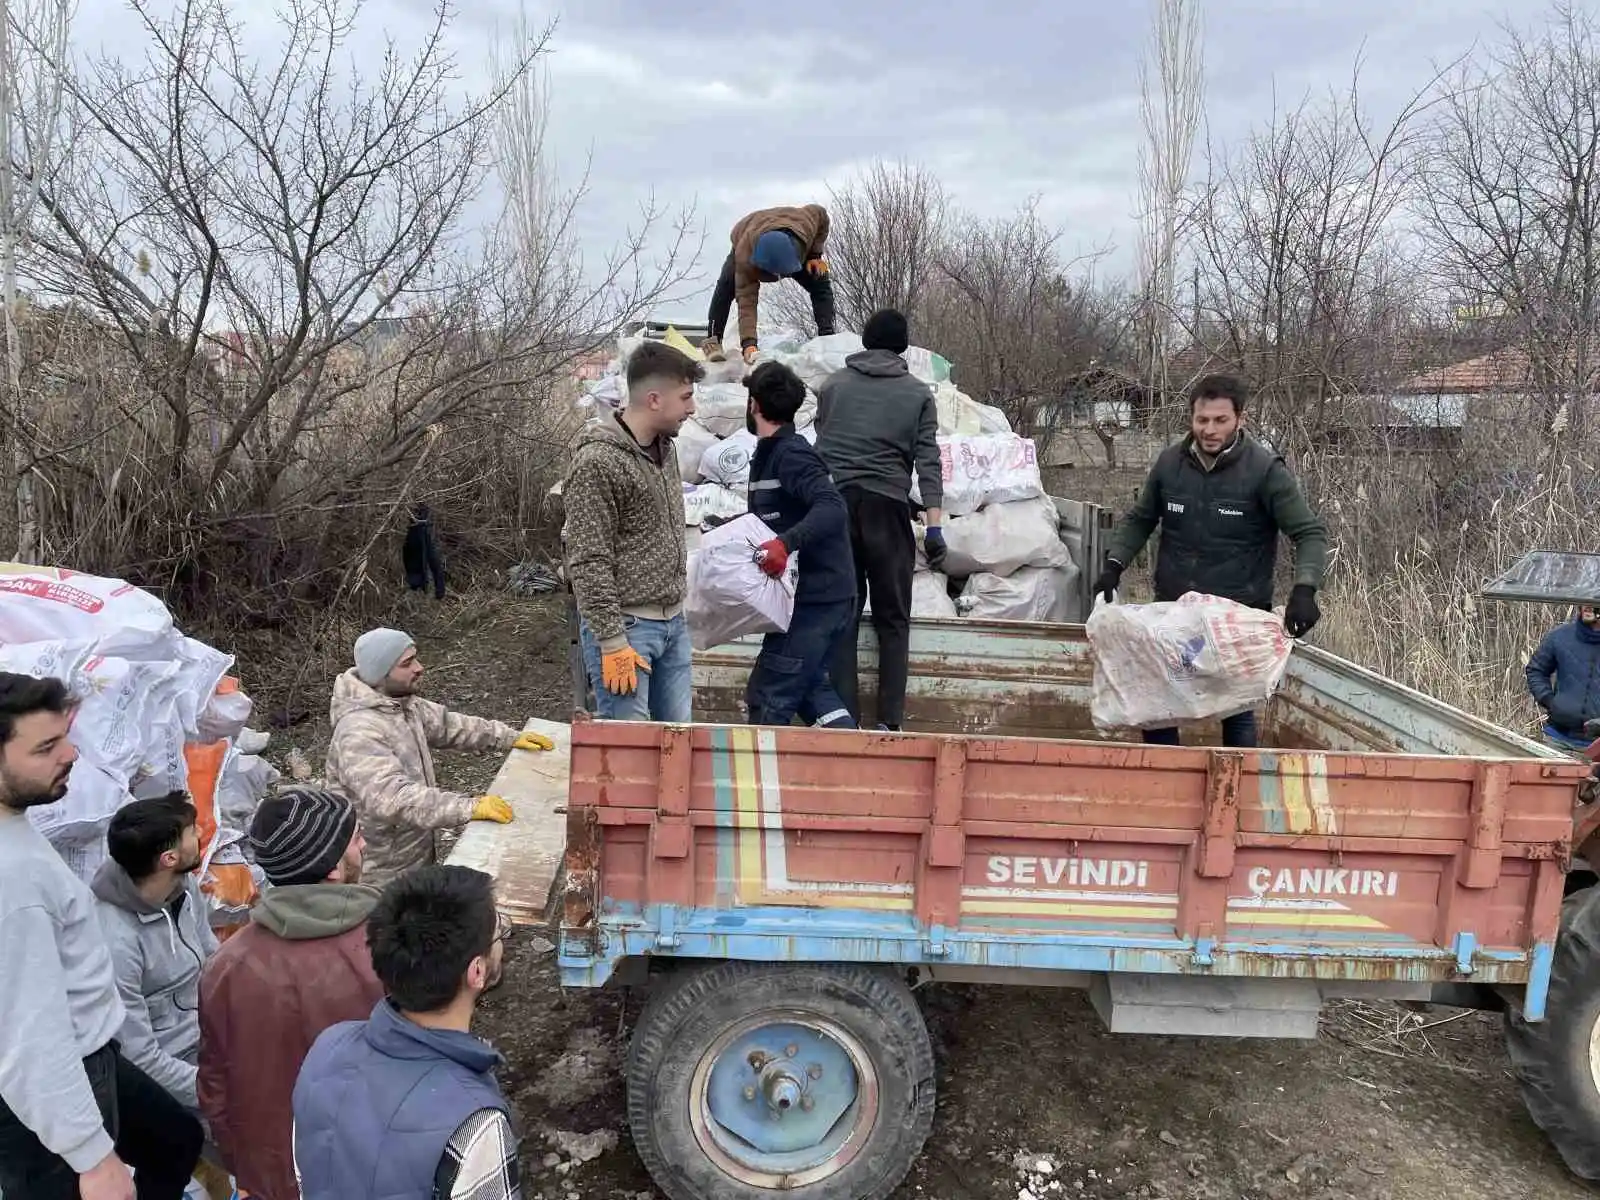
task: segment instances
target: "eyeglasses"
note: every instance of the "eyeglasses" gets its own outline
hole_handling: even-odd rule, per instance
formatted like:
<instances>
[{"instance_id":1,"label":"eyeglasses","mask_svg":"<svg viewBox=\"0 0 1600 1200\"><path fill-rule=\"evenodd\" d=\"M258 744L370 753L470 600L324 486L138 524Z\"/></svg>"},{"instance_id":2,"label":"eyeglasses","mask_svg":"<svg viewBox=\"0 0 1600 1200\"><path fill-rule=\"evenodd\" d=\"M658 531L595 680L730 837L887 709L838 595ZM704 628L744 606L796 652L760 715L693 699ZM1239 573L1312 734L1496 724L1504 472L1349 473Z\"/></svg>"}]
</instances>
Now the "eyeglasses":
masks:
<instances>
[{"instance_id":1,"label":"eyeglasses","mask_svg":"<svg viewBox=\"0 0 1600 1200\"><path fill-rule=\"evenodd\" d=\"M510 917L504 913L497 911L496 916L496 927L493 941L504 942L509 940L514 930L514 925Z\"/></svg>"}]
</instances>

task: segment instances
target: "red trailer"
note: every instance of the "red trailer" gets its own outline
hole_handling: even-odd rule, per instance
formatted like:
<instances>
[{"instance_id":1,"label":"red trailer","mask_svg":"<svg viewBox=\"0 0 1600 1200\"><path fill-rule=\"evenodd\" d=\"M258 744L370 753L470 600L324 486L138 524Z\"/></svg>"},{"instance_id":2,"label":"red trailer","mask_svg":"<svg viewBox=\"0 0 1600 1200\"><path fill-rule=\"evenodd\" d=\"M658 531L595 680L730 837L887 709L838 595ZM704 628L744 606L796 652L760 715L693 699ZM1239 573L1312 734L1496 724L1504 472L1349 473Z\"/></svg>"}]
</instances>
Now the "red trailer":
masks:
<instances>
[{"instance_id":1,"label":"red trailer","mask_svg":"<svg viewBox=\"0 0 1600 1200\"><path fill-rule=\"evenodd\" d=\"M1166 748L1101 741L1086 718L1092 665L1081 627L930 620L914 624L906 735L753 728L737 724L754 645L737 644L696 658L696 726L579 722L573 726L559 964L567 986L651 981L628 1061L630 1125L642 1159L673 1200L785 1192L831 1200L887 1196L917 1155L933 1121L935 1065L912 987L948 981L1085 987L1112 1031L1314 1038L1321 1002L1331 997L1387 997L1508 1008L1513 1051L1535 1114L1578 1170L1594 1165L1600 1142L1600 939L1557 938L1573 855L1574 803L1585 765L1313 648L1300 647L1265 719L1265 750ZM1566 920L1600 932L1600 903L1569 899ZM876 661L866 631L862 662Z\"/></svg>"}]
</instances>

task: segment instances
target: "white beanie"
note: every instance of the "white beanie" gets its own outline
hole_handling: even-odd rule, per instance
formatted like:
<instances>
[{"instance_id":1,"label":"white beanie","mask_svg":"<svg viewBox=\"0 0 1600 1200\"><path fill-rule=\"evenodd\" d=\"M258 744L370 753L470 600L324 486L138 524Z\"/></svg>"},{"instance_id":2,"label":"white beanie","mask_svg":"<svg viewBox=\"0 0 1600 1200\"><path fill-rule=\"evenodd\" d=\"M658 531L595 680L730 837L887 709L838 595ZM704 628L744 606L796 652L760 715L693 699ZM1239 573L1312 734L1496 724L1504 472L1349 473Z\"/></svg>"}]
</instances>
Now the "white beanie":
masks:
<instances>
[{"instance_id":1,"label":"white beanie","mask_svg":"<svg viewBox=\"0 0 1600 1200\"><path fill-rule=\"evenodd\" d=\"M410 635L394 629L378 628L364 634L355 642L354 651L356 676L369 686L375 686L383 680L415 644Z\"/></svg>"}]
</instances>

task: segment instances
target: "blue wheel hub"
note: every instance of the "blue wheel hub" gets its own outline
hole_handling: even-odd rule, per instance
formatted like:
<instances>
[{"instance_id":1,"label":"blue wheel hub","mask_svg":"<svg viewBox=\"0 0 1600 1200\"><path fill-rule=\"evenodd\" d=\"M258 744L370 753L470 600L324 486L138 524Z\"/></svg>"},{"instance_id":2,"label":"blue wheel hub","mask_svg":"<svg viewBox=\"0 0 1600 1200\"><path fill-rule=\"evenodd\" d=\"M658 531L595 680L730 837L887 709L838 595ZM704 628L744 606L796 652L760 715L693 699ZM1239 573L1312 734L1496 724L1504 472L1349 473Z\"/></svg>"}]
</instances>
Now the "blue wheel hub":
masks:
<instances>
[{"instance_id":1,"label":"blue wheel hub","mask_svg":"<svg viewBox=\"0 0 1600 1200\"><path fill-rule=\"evenodd\" d=\"M696 1131L708 1151L729 1173L758 1185L787 1188L830 1175L855 1156L876 1117L877 1087L863 1049L844 1031L827 1024L775 1015L734 1026L711 1047L696 1074L698 1085Z\"/></svg>"}]
</instances>

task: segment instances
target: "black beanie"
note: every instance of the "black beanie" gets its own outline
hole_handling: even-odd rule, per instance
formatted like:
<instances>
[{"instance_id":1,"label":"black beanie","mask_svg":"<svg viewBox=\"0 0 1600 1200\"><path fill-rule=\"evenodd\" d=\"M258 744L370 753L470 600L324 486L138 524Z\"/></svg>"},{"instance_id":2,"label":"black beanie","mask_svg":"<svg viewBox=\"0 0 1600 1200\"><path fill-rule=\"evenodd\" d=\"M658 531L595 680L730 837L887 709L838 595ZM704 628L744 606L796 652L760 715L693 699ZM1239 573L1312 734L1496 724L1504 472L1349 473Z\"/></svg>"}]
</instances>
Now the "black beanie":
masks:
<instances>
[{"instance_id":1,"label":"black beanie","mask_svg":"<svg viewBox=\"0 0 1600 1200\"><path fill-rule=\"evenodd\" d=\"M892 309L883 309L876 312L868 319L862 334L863 347L868 350L886 350L902 356L910 346L907 318L899 311Z\"/></svg>"},{"instance_id":2,"label":"black beanie","mask_svg":"<svg viewBox=\"0 0 1600 1200\"><path fill-rule=\"evenodd\" d=\"M357 815L348 800L318 788L291 788L262 800L250 825L249 840L255 859L270 883L280 886L320 883L337 867L356 831Z\"/></svg>"}]
</instances>

